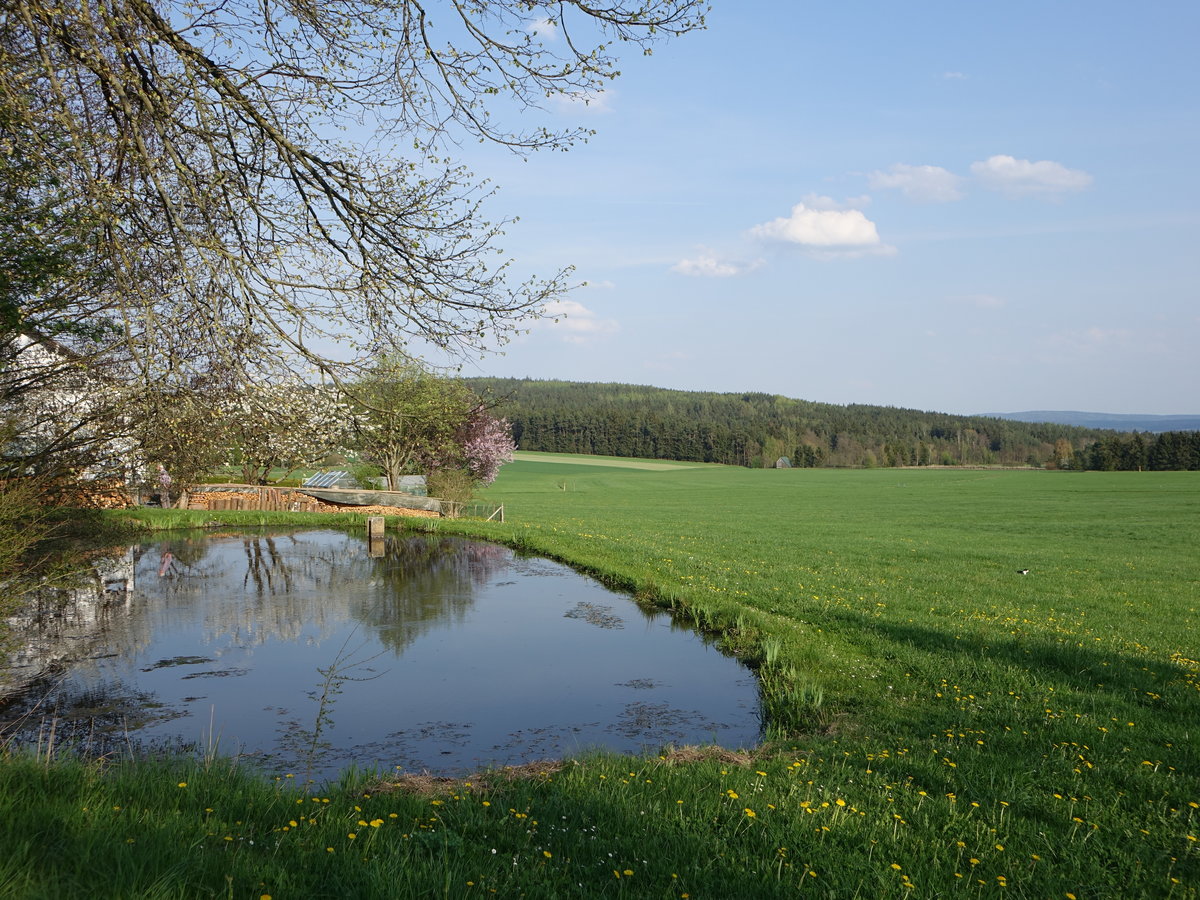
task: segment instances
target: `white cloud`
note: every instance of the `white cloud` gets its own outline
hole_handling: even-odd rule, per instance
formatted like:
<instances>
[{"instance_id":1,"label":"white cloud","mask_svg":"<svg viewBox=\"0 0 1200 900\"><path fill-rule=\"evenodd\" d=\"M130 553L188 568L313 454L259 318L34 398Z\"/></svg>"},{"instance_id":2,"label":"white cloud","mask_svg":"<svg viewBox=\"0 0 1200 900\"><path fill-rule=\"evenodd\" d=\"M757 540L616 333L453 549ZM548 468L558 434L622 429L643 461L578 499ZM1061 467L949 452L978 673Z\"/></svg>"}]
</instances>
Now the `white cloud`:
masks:
<instances>
[{"instance_id":1,"label":"white cloud","mask_svg":"<svg viewBox=\"0 0 1200 900\"><path fill-rule=\"evenodd\" d=\"M719 278L736 276L757 268L762 263L758 261L750 263L720 259L713 252L704 251L694 258L681 260L671 267L672 271L686 276Z\"/></svg>"},{"instance_id":2,"label":"white cloud","mask_svg":"<svg viewBox=\"0 0 1200 900\"><path fill-rule=\"evenodd\" d=\"M800 202L792 208L791 214L751 228L750 235L760 239L797 245L820 255L837 255L888 254L896 252L893 248L881 242L875 225L859 210L814 209Z\"/></svg>"},{"instance_id":3,"label":"white cloud","mask_svg":"<svg viewBox=\"0 0 1200 900\"><path fill-rule=\"evenodd\" d=\"M1083 190L1092 185L1093 179L1091 175L1081 170L1070 169L1057 162L1046 160L1034 162L1015 158L1008 155L995 155L984 161L975 162L971 166L972 173L988 188L1019 194L1052 194Z\"/></svg>"},{"instance_id":4,"label":"white cloud","mask_svg":"<svg viewBox=\"0 0 1200 900\"><path fill-rule=\"evenodd\" d=\"M897 189L910 199L919 202L940 203L960 200L964 195L960 188L963 178L941 167L929 165L911 165L896 162L887 172L875 171L868 175L869 183L872 188Z\"/></svg>"},{"instance_id":5,"label":"white cloud","mask_svg":"<svg viewBox=\"0 0 1200 900\"><path fill-rule=\"evenodd\" d=\"M597 316L595 312L579 302L571 300L554 300L542 306L542 312L545 318L538 324L548 329L554 329L564 341L571 343L584 343L594 338L604 337L620 331L619 323L613 319L604 319Z\"/></svg>"},{"instance_id":6,"label":"white cloud","mask_svg":"<svg viewBox=\"0 0 1200 900\"><path fill-rule=\"evenodd\" d=\"M810 193L801 198L801 202L810 209L819 210L835 210L862 209L870 204L871 199L867 194L839 201L827 196Z\"/></svg>"},{"instance_id":7,"label":"white cloud","mask_svg":"<svg viewBox=\"0 0 1200 900\"><path fill-rule=\"evenodd\" d=\"M963 80L968 77L963 73L958 71L947 71L943 73L942 78L948 80Z\"/></svg>"},{"instance_id":8,"label":"white cloud","mask_svg":"<svg viewBox=\"0 0 1200 900\"><path fill-rule=\"evenodd\" d=\"M532 35L540 37L550 41L556 40L558 36L558 28L556 22L548 18L542 18L529 21L526 24L526 32Z\"/></svg>"}]
</instances>

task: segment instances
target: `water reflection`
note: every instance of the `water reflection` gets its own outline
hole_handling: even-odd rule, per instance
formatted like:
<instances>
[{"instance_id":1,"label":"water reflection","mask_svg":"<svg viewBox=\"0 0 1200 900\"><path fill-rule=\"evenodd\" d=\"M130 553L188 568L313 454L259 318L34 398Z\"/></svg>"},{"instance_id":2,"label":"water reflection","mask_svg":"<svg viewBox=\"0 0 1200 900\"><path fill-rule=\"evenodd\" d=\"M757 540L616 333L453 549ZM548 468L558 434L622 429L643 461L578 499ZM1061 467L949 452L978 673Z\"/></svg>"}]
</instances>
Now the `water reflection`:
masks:
<instances>
[{"instance_id":1,"label":"water reflection","mask_svg":"<svg viewBox=\"0 0 1200 900\"><path fill-rule=\"evenodd\" d=\"M382 547L334 530L179 535L160 542L116 550L98 559L69 588L43 589L25 615L11 623L22 640L3 675L9 691L27 687L0 707L4 735L30 741L51 716L58 734L87 735L96 750L130 739L144 746L194 746L250 755L272 769L329 776L350 763L449 773L570 753L595 745L633 752L671 742L748 746L758 739L757 685L749 672L661 614L653 614L558 563L522 557L498 545L448 538L387 536Z\"/></svg>"}]
</instances>

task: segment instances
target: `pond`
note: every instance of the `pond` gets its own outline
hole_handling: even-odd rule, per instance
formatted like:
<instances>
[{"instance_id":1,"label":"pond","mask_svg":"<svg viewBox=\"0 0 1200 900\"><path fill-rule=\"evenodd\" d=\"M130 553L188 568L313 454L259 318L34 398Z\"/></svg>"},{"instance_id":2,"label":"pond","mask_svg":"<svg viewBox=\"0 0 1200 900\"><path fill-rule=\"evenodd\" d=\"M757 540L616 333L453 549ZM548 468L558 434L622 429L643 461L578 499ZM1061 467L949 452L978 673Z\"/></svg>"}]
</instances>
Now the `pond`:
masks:
<instances>
[{"instance_id":1,"label":"pond","mask_svg":"<svg viewBox=\"0 0 1200 900\"><path fill-rule=\"evenodd\" d=\"M753 747L762 732L757 683L751 671L663 612L652 611L557 562L522 555L502 546L463 539L390 535L380 542L334 530L261 531L179 536L94 557L84 582L69 589L43 590L16 632L21 642L6 675L46 671L0 707L2 737L20 743L44 742L53 728L56 741L81 741L98 753L125 748L190 750L251 758L267 772L326 779L349 767L455 774L602 748L625 752L651 751L669 743Z\"/></svg>"}]
</instances>

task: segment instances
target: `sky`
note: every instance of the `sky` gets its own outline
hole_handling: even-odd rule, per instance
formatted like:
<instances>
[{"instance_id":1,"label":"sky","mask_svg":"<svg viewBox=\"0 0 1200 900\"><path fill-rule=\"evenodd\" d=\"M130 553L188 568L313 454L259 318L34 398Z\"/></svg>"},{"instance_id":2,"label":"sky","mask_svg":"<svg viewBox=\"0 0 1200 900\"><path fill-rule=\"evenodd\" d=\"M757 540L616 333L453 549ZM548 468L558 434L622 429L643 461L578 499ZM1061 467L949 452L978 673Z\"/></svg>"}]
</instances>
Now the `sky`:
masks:
<instances>
[{"instance_id":1,"label":"sky","mask_svg":"<svg viewBox=\"0 0 1200 900\"><path fill-rule=\"evenodd\" d=\"M573 265L580 286L547 310L557 321L541 320L494 355L467 362L464 375L616 382L718 392L758 391L819 402L877 404L964 414L1054 409L1153 414L1200 414L1200 53L1200 3L1043 2L801 3L790 0L715 0L705 29L622 59L622 76L588 104L548 105L546 121L595 128L596 137L566 153L538 153L524 160L498 148L467 147L461 159L499 189L485 209L491 219L520 216L498 243L519 277Z\"/></svg>"}]
</instances>

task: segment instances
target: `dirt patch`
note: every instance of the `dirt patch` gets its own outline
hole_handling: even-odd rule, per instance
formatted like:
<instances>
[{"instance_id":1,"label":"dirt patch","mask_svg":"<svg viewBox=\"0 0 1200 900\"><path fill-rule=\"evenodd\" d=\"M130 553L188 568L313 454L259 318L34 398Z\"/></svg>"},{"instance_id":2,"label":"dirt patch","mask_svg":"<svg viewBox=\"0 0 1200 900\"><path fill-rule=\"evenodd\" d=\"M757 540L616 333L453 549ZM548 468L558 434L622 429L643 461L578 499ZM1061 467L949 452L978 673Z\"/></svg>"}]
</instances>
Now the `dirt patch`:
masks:
<instances>
[{"instance_id":1,"label":"dirt patch","mask_svg":"<svg viewBox=\"0 0 1200 900\"><path fill-rule=\"evenodd\" d=\"M685 746L672 749L662 755L661 760L669 764L687 764L714 760L731 765L747 767L756 761L756 757L749 753L730 750L717 746Z\"/></svg>"},{"instance_id":2,"label":"dirt patch","mask_svg":"<svg viewBox=\"0 0 1200 900\"><path fill-rule=\"evenodd\" d=\"M459 778L432 775L427 773L401 774L369 785L367 791L374 794L398 792L422 797L435 796L458 790L489 791L503 782L539 778L545 780L563 769L564 763L560 760L542 760L502 768Z\"/></svg>"}]
</instances>

